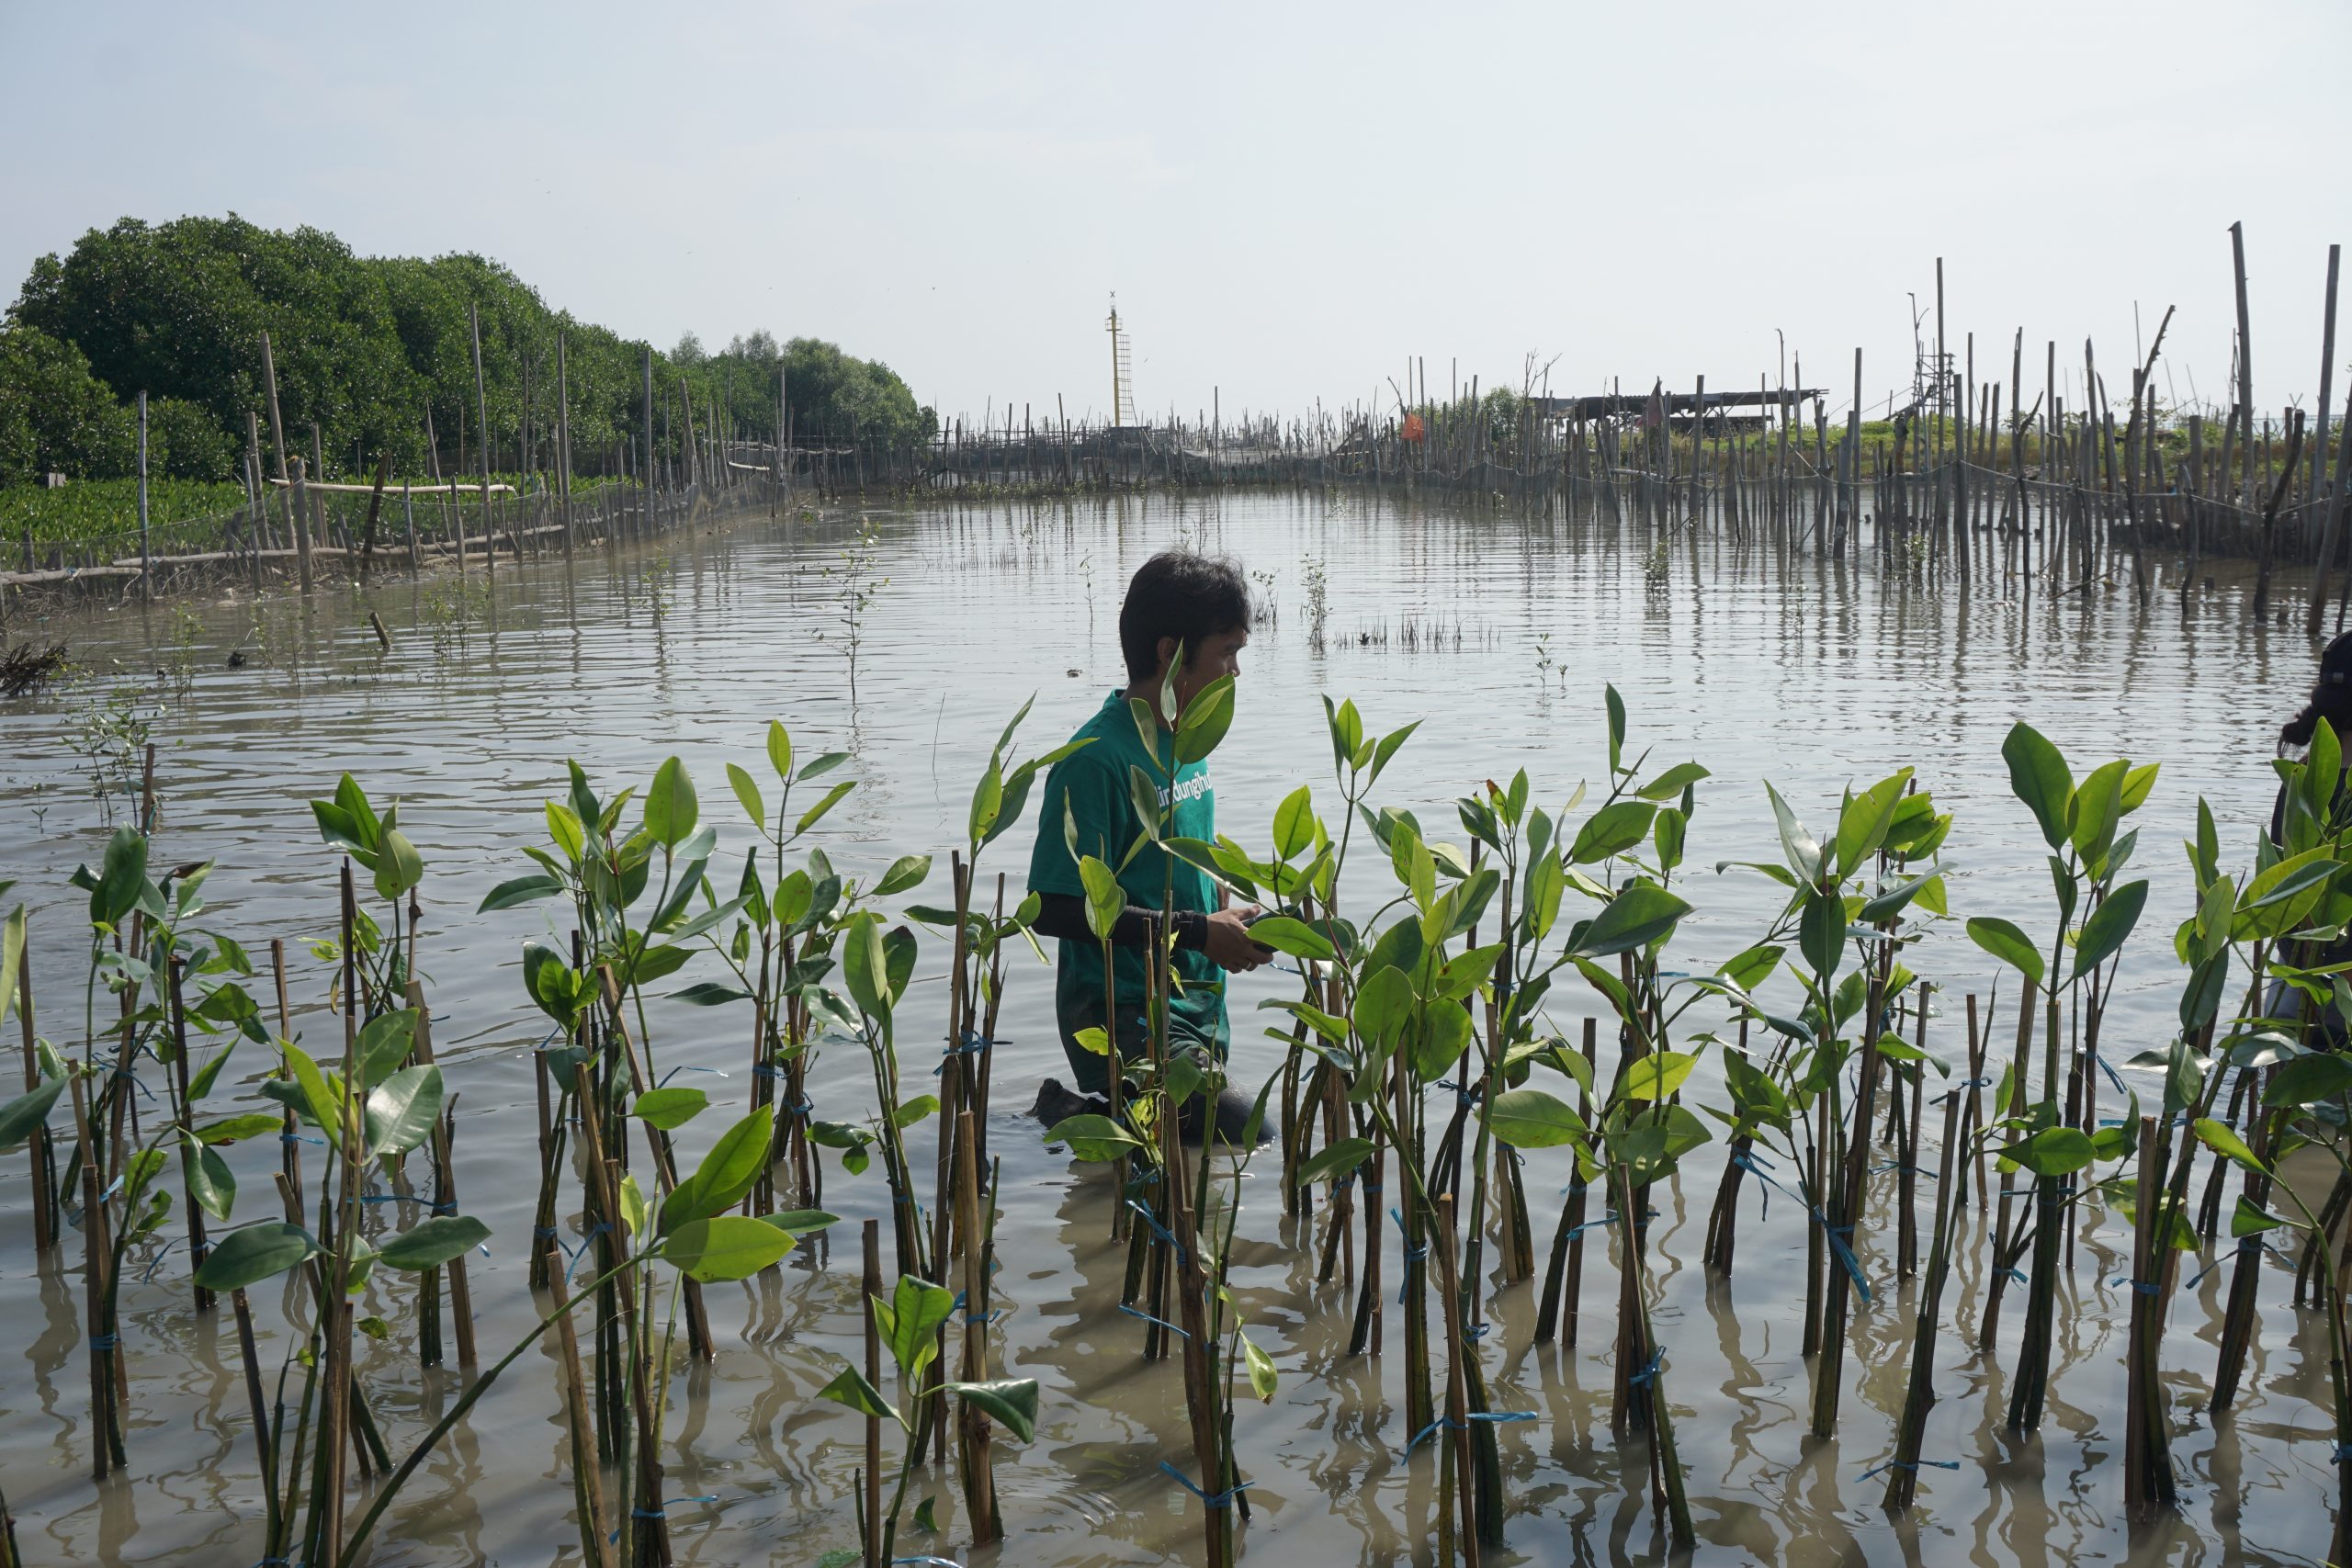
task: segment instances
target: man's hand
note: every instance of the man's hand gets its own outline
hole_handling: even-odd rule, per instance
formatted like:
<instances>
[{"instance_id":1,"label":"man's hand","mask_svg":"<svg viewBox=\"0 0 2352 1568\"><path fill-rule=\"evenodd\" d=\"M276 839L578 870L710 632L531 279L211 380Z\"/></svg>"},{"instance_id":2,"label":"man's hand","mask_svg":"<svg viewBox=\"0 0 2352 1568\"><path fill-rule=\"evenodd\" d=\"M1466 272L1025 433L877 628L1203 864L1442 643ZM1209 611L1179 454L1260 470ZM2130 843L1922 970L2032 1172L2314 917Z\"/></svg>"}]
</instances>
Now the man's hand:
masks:
<instances>
[{"instance_id":1,"label":"man's hand","mask_svg":"<svg viewBox=\"0 0 2352 1568\"><path fill-rule=\"evenodd\" d=\"M1272 957L1272 950L1261 944L1249 935L1245 920L1258 912L1254 906L1218 910L1206 916L1206 934L1203 948L1206 956L1220 968L1230 973L1253 971Z\"/></svg>"}]
</instances>

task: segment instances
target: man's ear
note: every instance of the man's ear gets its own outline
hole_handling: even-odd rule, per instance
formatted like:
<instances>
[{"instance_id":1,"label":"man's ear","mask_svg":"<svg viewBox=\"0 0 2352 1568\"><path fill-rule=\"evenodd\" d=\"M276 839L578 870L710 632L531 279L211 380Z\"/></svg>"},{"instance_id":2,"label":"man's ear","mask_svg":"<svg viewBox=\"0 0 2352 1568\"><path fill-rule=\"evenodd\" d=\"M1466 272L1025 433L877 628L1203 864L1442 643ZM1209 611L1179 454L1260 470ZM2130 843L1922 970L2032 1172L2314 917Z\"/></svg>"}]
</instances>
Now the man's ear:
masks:
<instances>
[{"instance_id":1,"label":"man's ear","mask_svg":"<svg viewBox=\"0 0 2352 1568\"><path fill-rule=\"evenodd\" d=\"M1164 676L1182 648L1181 639L1171 637L1164 637L1158 640L1157 648L1158 673Z\"/></svg>"}]
</instances>

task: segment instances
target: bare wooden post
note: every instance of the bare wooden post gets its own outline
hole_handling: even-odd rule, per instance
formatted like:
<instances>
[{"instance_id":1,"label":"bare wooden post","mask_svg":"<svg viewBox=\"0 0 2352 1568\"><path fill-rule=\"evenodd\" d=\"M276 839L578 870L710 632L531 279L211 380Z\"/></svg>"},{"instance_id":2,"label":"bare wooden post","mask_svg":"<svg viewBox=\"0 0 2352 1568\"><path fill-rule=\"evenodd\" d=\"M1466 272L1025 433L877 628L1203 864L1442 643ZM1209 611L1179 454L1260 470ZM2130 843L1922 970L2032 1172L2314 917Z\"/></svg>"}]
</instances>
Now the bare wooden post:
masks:
<instances>
[{"instance_id":1,"label":"bare wooden post","mask_svg":"<svg viewBox=\"0 0 2352 1568\"><path fill-rule=\"evenodd\" d=\"M469 305L469 311L472 366L478 401L478 446L481 483L481 501L484 515L482 529L485 540L485 571L494 568L495 530L490 520L491 446L487 416L486 389L481 359L478 306Z\"/></svg>"},{"instance_id":2,"label":"bare wooden post","mask_svg":"<svg viewBox=\"0 0 2352 1568\"><path fill-rule=\"evenodd\" d=\"M642 407L644 425L645 461L639 479L643 501L642 533L650 535L655 475L653 383L652 378L652 351L650 343L644 350L642 364Z\"/></svg>"},{"instance_id":3,"label":"bare wooden post","mask_svg":"<svg viewBox=\"0 0 2352 1568\"><path fill-rule=\"evenodd\" d=\"M566 334L559 333L557 347L558 407L557 467L563 544L567 558L571 558L574 547L574 531L571 481L571 467L570 440Z\"/></svg>"},{"instance_id":4,"label":"bare wooden post","mask_svg":"<svg viewBox=\"0 0 2352 1568\"><path fill-rule=\"evenodd\" d=\"M413 573L421 570L421 561L413 502L411 482L404 479L401 493L404 527L410 570Z\"/></svg>"},{"instance_id":5,"label":"bare wooden post","mask_svg":"<svg viewBox=\"0 0 2352 1568\"><path fill-rule=\"evenodd\" d=\"M148 393L141 389L137 395L137 511L140 537L141 569L141 596L143 603L152 595L151 573L152 568L150 527Z\"/></svg>"},{"instance_id":6,"label":"bare wooden post","mask_svg":"<svg viewBox=\"0 0 2352 1568\"><path fill-rule=\"evenodd\" d=\"M46 1125L35 1128L28 1143L31 1164L36 1252L47 1252L57 1241L51 1221L52 1204L49 1182L51 1159ZM18 954L16 1003L20 1020L26 1090L29 1092L40 1085L40 1069L34 1021L34 994L30 970L28 928L25 947Z\"/></svg>"},{"instance_id":7,"label":"bare wooden post","mask_svg":"<svg viewBox=\"0 0 2352 1568\"><path fill-rule=\"evenodd\" d=\"M878 1517L881 1501L881 1417L870 1412L865 1418L863 1495L865 1568L883 1568L882 1526ZM863 1276L862 1280L865 1368L868 1383L879 1387L880 1356L878 1331L871 1305L882 1293L878 1243L878 1222L869 1218L863 1223Z\"/></svg>"},{"instance_id":8,"label":"bare wooden post","mask_svg":"<svg viewBox=\"0 0 2352 1568\"><path fill-rule=\"evenodd\" d=\"M306 472L302 459L297 458L292 463L289 493L297 557L300 585L307 592L313 586L312 547L305 514L307 506L305 479Z\"/></svg>"},{"instance_id":9,"label":"bare wooden post","mask_svg":"<svg viewBox=\"0 0 2352 1568\"><path fill-rule=\"evenodd\" d=\"M2241 448L2245 455L2247 472L2251 474L2254 434L2250 344L2250 321L2247 299L2245 261L2242 222L2233 222L2229 229L2233 247L2238 343L2238 396L2240 408Z\"/></svg>"}]
</instances>

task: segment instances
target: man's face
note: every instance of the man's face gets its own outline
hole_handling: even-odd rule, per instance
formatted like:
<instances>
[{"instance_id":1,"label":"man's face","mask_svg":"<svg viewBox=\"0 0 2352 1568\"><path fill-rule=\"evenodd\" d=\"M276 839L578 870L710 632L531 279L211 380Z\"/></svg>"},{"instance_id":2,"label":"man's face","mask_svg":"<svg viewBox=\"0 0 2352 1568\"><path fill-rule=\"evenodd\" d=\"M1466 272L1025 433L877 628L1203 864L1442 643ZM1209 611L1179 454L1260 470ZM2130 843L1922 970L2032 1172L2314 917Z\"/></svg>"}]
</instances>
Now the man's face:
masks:
<instances>
[{"instance_id":1,"label":"man's face","mask_svg":"<svg viewBox=\"0 0 2352 1568\"><path fill-rule=\"evenodd\" d=\"M1232 677L1238 681L1240 671L1239 655L1250 640L1246 627L1215 634L1204 640L1186 665L1178 669L1174 682L1180 715L1200 691L1220 678ZM1175 639L1163 638L1159 649L1163 671L1177 651Z\"/></svg>"}]
</instances>

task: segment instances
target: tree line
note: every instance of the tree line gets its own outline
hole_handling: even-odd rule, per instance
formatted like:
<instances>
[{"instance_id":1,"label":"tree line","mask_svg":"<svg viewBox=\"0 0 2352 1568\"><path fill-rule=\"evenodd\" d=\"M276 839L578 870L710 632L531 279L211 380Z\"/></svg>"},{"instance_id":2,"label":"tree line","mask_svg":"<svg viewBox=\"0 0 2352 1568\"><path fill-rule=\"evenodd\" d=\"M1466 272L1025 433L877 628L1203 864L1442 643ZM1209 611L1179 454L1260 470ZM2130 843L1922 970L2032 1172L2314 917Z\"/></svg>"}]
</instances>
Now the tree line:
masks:
<instances>
[{"instance_id":1,"label":"tree line","mask_svg":"<svg viewBox=\"0 0 2352 1568\"><path fill-rule=\"evenodd\" d=\"M268 333L287 441L294 455L309 454L313 424L329 479L369 472L383 453L401 473L482 467L469 310L479 310L491 467L505 472L552 467L558 412L557 342L562 336L573 463L591 473L640 466L646 439L642 367L648 345L551 308L505 265L469 253L428 259L360 256L334 234L310 226L280 232L232 215L151 224L128 217L36 262L0 324L0 486L37 482L51 471L74 479L123 478L136 472L136 394L149 394L150 473L208 481L240 478L249 414L259 416L264 453L269 439L261 336ZM674 457L688 412L705 431L714 412L730 433L774 440L780 371L795 432L897 444L928 439L937 420L890 368L813 338L777 339L759 330L709 353L690 333L668 353L654 351L653 443L658 458Z\"/></svg>"}]
</instances>

